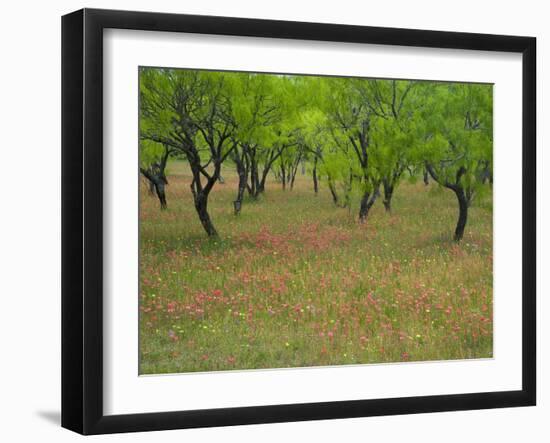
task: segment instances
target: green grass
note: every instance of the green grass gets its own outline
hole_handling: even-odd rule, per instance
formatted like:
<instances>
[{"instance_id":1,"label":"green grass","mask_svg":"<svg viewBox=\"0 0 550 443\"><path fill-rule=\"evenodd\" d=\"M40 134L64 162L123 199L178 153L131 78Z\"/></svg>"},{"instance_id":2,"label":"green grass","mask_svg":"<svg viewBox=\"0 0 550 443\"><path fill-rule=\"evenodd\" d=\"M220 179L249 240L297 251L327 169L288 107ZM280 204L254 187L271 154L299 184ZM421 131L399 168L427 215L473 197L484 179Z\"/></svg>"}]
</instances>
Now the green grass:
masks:
<instances>
[{"instance_id":1,"label":"green grass","mask_svg":"<svg viewBox=\"0 0 550 443\"><path fill-rule=\"evenodd\" d=\"M230 169L224 170L225 184L215 185L208 208L221 239L208 240L195 213L189 188L190 176L185 162L171 163L167 191L169 210L161 212L156 201L142 184L140 195L140 374L415 361L481 358L492 357L492 197L490 192L474 202L462 244L451 241L457 215L457 204L453 193L430 184L403 182L394 194L392 215L386 214L381 201L376 202L365 225L357 223L357 202L352 212L335 207L323 182L318 196L314 196L310 176L298 174L295 190L285 191L272 179L260 201L245 201L241 215L233 216L232 202L236 191L236 174Z\"/></svg>"}]
</instances>

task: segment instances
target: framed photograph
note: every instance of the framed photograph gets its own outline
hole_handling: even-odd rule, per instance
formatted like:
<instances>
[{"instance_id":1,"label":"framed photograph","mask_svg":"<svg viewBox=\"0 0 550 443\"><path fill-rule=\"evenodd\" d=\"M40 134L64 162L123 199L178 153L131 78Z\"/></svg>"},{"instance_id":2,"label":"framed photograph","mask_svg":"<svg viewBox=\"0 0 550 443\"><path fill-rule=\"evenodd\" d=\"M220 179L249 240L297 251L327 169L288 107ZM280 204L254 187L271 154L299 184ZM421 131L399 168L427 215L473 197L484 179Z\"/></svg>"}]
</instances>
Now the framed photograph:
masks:
<instances>
[{"instance_id":1,"label":"framed photograph","mask_svg":"<svg viewBox=\"0 0 550 443\"><path fill-rule=\"evenodd\" d=\"M85 9L62 17L62 426L83 434L93 434L536 405L536 281L535 78L536 43L535 38L251 19Z\"/></svg>"}]
</instances>

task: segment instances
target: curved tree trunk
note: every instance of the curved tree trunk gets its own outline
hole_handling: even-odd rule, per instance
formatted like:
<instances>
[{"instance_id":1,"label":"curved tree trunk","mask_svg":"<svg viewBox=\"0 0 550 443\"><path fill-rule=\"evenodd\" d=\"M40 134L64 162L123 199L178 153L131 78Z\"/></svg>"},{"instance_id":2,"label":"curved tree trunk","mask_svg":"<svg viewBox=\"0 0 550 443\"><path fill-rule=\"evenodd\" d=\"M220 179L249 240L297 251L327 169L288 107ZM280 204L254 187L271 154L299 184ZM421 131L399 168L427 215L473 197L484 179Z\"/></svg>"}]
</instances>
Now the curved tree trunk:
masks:
<instances>
[{"instance_id":1,"label":"curved tree trunk","mask_svg":"<svg viewBox=\"0 0 550 443\"><path fill-rule=\"evenodd\" d=\"M336 206L340 206L339 204L339 200L334 183L330 178L329 176L328 182L328 186L332 196L333 201Z\"/></svg>"},{"instance_id":2,"label":"curved tree trunk","mask_svg":"<svg viewBox=\"0 0 550 443\"><path fill-rule=\"evenodd\" d=\"M265 192L265 186L267 179L268 174L271 168L271 166L267 167L268 166L264 166L261 178L257 187L257 193L258 195L264 192Z\"/></svg>"},{"instance_id":3,"label":"curved tree trunk","mask_svg":"<svg viewBox=\"0 0 550 443\"><path fill-rule=\"evenodd\" d=\"M468 199L463 189L459 188L453 191L457 197L459 205L459 214L457 224L455 230L454 237L454 241L459 242L463 238L465 227L467 223L469 203Z\"/></svg>"},{"instance_id":4,"label":"curved tree trunk","mask_svg":"<svg viewBox=\"0 0 550 443\"><path fill-rule=\"evenodd\" d=\"M426 163L426 168L433 180L434 180L443 186L453 191L457 197L459 208L459 212L457 224L455 229L454 238L454 242L459 242L463 239L464 232L468 217L468 209L474 195L474 190L470 188L465 189L461 182L461 177L466 173L466 169L464 167L460 167L457 171L455 181L451 182L440 178L431 164Z\"/></svg>"},{"instance_id":5,"label":"curved tree trunk","mask_svg":"<svg viewBox=\"0 0 550 443\"><path fill-rule=\"evenodd\" d=\"M195 195L194 204L201 223L206 232L209 237L218 237L218 234L212 222L209 214L207 208L208 196L202 193Z\"/></svg>"},{"instance_id":6,"label":"curved tree trunk","mask_svg":"<svg viewBox=\"0 0 550 443\"><path fill-rule=\"evenodd\" d=\"M214 171L211 175L207 173L198 161L196 156L192 155L188 155L188 159L191 169L193 175L193 179L190 185L196 211L202 226L209 237L218 237L218 233L215 228L208 212L208 201L209 195L218 180L221 168L221 164L224 158L216 159L214 166ZM201 182L201 177L207 177L206 183ZM230 151L227 155L231 153Z\"/></svg>"}]
</instances>

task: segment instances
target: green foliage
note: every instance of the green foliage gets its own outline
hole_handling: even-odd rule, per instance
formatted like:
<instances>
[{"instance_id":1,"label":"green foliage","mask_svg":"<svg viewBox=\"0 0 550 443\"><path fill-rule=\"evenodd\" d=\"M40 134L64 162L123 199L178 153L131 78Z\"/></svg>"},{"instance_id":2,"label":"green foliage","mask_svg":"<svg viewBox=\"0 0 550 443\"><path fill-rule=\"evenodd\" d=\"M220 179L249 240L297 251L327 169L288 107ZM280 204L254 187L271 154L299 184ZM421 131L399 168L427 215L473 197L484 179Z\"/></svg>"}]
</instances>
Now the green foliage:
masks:
<instances>
[{"instance_id":1,"label":"green foliage","mask_svg":"<svg viewBox=\"0 0 550 443\"><path fill-rule=\"evenodd\" d=\"M245 172L256 197L264 190L267 175L272 171L293 178L299 164L307 163L307 170L333 189L343 191L346 201L353 194L363 194L373 204L383 187L386 205L408 170L413 177L427 171L440 185L464 193L469 204L492 180L492 85L401 80L386 80L221 72L175 69L142 68L140 72L140 162L144 166L159 156L163 145L171 147L171 156L186 157L194 170L196 193L211 189L223 162L232 161ZM214 174L207 173L214 166Z\"/></svg>"},{"instance_id":2,"label":"green foliage","mask_svg":"<svg viewBox=\"0 0 550 443\"><path fill-rule=\"evenodd\" d=\"M140 166L146 168L147 168L154 163L159 162L161 158L164 153L164 149L162 144L158 143L148 140L140 140L139 145L140 152L139 157Z\"/></svg>"},{"instance_id":3,"label":"green foliage","mask_svg":"<svg viewBox=\"0 0 550 443\"><path fill-rule=\"evenodd\" d=\"M466 169L460 180L465 187L477 187L482 168L492 171L492 85L339 78L331 78L142 68L140 75L141 112L140 127L142 134L166 136L186 125L190 126L188 134L203 151L208 143L207 137L202 131L208 122L220 131L227 129L234 140L263 148L301 144L310 153L304 157L312 159L312 153L322 159L322 173L336 179L349 173L361 175L365 186L369 186L381 179L394 176L398 179L406 167L417 167L425 162L433 163L441 177L441 181L452 180L461 166ZM362 131L369 145L368 163L362 165L353 145ZM142 162L147 163L161 153L161 147L149 141L140 144ZM286 151L281 161L294 158L300 150L295 147ZM181 97L186 109L181 113L176 99Z\"/></svg>"},{"instance_id":4,"label":"green foliage","mask_svg":"<svg viewBox=\"0 0 550 443\"><path fill-rule=\"evenodd\" d=\"M479 192L483 184L484 172L492 176L493 125L492 112L492 85L445 83L437 84L432 83L424 85L424 103L417 126L417 132L423 141L419 146L417 154L421 159L432 165L440 184L458 184L469 193Z\"/></svg>"}]
</instances>

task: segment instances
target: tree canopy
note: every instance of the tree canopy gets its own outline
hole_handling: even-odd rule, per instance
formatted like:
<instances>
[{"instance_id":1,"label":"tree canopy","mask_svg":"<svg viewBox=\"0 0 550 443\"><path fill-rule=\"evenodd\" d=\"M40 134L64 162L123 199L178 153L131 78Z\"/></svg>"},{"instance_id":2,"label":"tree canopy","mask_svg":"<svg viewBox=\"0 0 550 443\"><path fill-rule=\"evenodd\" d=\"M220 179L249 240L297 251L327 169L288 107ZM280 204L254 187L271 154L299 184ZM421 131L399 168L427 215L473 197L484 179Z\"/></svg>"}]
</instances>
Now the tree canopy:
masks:
<instances>
[{"instance_id":1,"label":"tree canopy","mask_svg":"<svg viewBox=\"0 0 550 443\"><path fill-rule=\"evenodd\" d=\"M411 176L428 173L437 184L454 192L458 200L459 215L454 237L458 241L463 237L469 208L476 194L492 184L492 86L485 84L282 75L153 68L140 68L140 172L156 187L162 207L167 207L160 194L167 182L164 169L169 158L175 156L187 160L193 177L190 186L198 216L208 236L218 235L208 212L208 199L211 191L221 179L222 164L235 167L240 179L234 204L236 214L240 213L246 193L256 200L265 192L266 181L271 175L286 189L291 190L299 167L311 174L315 194L324 182L332 194L335 206L351 207L354 195L359 196L358 220L366 222L370 209L382 194L386 211L391 211L392 197L407 170Z\"/></svg>"}]
</instances>

